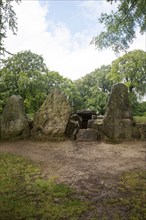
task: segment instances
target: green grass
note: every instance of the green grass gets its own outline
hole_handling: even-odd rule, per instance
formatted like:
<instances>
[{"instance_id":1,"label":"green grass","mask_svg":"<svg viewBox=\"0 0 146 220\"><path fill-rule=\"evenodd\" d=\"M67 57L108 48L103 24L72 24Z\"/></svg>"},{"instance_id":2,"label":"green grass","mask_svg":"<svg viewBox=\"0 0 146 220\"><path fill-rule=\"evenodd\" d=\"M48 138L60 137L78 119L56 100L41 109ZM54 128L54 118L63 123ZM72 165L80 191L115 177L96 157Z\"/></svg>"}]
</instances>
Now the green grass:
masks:
<instances>
[{"instance_id":1,"label":"green grass","mask_svg":"<svg viewBox=\"0 0 146 220\"><path fill-rule=\"evenodd\" d=\"M62 184L57 184L53 179L44 179L41 169L30 161L18 156L7 154L0 154L0 220L14 220L20 219L37 220L41 219L48 220L107 220L111 219L114 220L142 220L146 219L146 209L145 205L146 187L146 172L139 170L126 172L116 179L117 182L112 186L112 190L117 193L110 195L107 187L105 189L108 195L96 201L96 197L100 196L100 190L94 194L91 189L93 200L89 195L89 200L87 194L82 192L77 194L74 190L67 186ZM97 184L97 188L100 189L101 185Z\"/></svg>"},{"instance_id":2,"label":"green grass","mask_svg":"<svg viewBox=\"0 0 146 220\"><path fill-rule=\"evenodd\" d=\"M105 199L104 202L106 208L104 209L112 210L111 219L120 220L142 220L146 219L146 207L145 203L146 195L146 172L144 171L132 171L130 172L126 172L122 175L118 184L116 187L117 192L118 190L118 194L115 198ZM108 219L106 214L105 213L104 220Z\"/></svg>"},{"instance_id":3,"label":"green grass","mask_svg":"<svg viewBox=\"0 0 146 220\"><path fill-rule=\"evenodd\" d=\"M146 116L134 116L134 120L137 122L142 123L146 123Z\"/></svg>"},{"instance_id":4,"label":"green grass","mask_svg":"<svg viewBox=\"0 0 146 220\"><path fill-rule=\"evenodd\" d=\"M41 174L41 170L28 161L21 157L6 154L2 154L0 157L0 179L1 177L0 186L0 207L1 219L7 219L11 220L20 219L48 219L52 220L63 219L73 219L71 220L79 219L82 214L89 208L87 202L83 202L75 196L75 192L70 188L62 184L57 184L50 180L46 180L42 178Z\"/></svg>"}]
</instances>

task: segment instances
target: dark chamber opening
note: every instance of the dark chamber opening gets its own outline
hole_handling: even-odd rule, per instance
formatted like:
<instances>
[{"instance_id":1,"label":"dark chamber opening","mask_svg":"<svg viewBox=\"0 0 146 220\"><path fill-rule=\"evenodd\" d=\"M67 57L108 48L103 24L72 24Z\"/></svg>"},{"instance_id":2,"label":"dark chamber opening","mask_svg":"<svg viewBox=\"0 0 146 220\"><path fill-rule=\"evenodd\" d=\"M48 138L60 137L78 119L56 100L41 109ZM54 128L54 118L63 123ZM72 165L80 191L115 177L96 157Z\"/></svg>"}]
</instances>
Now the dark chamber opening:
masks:
<instances>
[{"instance_id":1,"label":"dark chamber opening","mask_svg":"<svg viewBox=\"0 0 146 220\"><path fill-rule=\"evenodd\" d=\"M96 112L95 111L87 110L83 110L81 111L77 111L77 113L80 117L82 119L81 122L81 129L87 129L88 125L88 120L91 119L92 119L92 115L96 115Z\"/></svg>"}]
</instances>

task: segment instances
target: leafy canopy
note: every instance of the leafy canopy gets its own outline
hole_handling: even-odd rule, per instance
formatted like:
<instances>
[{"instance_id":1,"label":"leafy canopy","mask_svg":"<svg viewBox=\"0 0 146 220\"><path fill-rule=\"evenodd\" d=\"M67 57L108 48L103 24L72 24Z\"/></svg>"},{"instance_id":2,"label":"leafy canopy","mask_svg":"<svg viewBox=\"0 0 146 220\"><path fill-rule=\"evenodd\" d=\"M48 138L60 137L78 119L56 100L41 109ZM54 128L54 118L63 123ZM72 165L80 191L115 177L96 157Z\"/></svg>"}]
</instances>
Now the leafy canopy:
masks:
<instances>
[{"instance_id":1,"label":"leafy canopy","mask_svg":"<svg viewBox=\"0 0 146 220\"><path fill-rule=\"evenodd\" d=\"M0 111L5 104L7 99L7 98L14 94L18 95L18 94L22 96L24 99L24 103L25 101L26 108L30 108L33 112L37 107L41 105L41 101L45 98L46 89L45 84L45 75L48 71L48 70L42 56L35 54L30 51L22 51L5 60L3 60L3 67L0 71L0 99L1 97L0 109Z\"/></svg>"},{"instance_id":2,"label":"leafy canopy","mask_svg":"<svg viewBox=\"0 0 146 220\"><path fill-rule=\"evenodd\" d=\"M135 93L135 95L143 96L146 92L146 52L145 52L141 50L134 50L120 57L114 61L113 60L110 76L111 80L115 83L123 82L128 88L130 93Z\"/></svg>"},{"instance_id":3,"label":"leafy canopy","mask_svg":"<svg viewBox=\"0 0 146 220\"><path fill-rule=\"evenodd\" d=\"M23 97L26 110L27 113L33 113L37 111L46 98L48 94L52 89L57 88L63 92L68 98L71 104L74 108L78 108L80 104L80 97L76 87L72 81L62 76L58 73L53 71L49 71L46 65L42 56L36 54L29 51L23 51L14 55L3 61L3 66L0 70L0 112L1 112L8 98L13 94L20 95Z\"/></svg>"},{"instance_id":4,"label":"leafy canopy","mask_svg":"<svg viewBox=\"0 0 146 220\"><path fill-rule=\"evenodd\" d=\"M104 25L105 29L106 30L102 32L92 40L92 44L93 43L100 49L107 48L111 48L117 53L121 51L124 51L129 48L129 44L133 42L133 40L136 36L136 30L139 28L140 33L143 34L146 30L146 0L106 0L111 3L116 2L118 3L117 10L116 12L111 11L111 14L103 13L101 15L99 22Z\"/></svg>"},{"instance_id":5,"label":"leafy canopy","mask_svg":"<svg viewBox=\"0 0 146 220\"><path fill-rule=\"evenodd\" d=\"M12 0L5 0L0 0L0 55L4 54L5 52L9 53L5 48L3 44L3 40L7 37L7 30L8 28L13 32L11 33L16 34L17 30L17 20L15 11L13 10L12 1ZM20 0L13 0L14 1L17 3L19 3L22 1Z\"/></svg>"},{"instance_id":6,"label":"leafy canopy","mask_svg":"<svg viewBox=\"0 0 146 220\"><path fill-rule=\"evenodd\" d=\"M87 109L95 110L96 111L100 114L104 114L109 92L110 92L111 88L112 85L110 80L108 77L111 68L108 64L108 66L103 65L101 68L95 70L95 71L88 74L75 82L80 93L81 98L82 102L82 108Z\"/></svg>"}]
</instances>

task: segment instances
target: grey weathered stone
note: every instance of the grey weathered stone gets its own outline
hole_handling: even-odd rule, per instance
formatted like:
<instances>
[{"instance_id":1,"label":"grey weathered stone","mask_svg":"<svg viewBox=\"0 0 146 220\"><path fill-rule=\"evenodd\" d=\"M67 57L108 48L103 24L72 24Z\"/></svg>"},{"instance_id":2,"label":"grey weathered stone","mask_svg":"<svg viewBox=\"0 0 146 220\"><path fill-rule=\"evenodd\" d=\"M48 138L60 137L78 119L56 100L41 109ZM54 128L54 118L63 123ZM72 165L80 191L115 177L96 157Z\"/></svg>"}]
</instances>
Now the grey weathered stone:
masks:
<instances>
[{"instance_id":1,"label":"grey weathered stone","mask_svg":"<svg viewBox=\"0 0 146 220\"><path fill-rule=\"evenodd\" d=\"M81 118L76 114L74 114L70 116L67 126L66 130L66 134L68 138L76 140L74 139L76 139L76 135L81 127Z\"/></svg>"},{"instance_id":2,"label":"grey weathered stone","mask_svg":"<svg viewBox=\"0 0 146 220\"><path fill-rule=\"evenodd\" d=\"M98 127L103 124L103 122L104 116L97 116L93 115L91 120L90 118L88 121L87 129L88 128L90 128L98 130Z\"/></svg>"},{"instance_id":3,"label":"grey weathered stone","mask_svg":"<svg viewBox=\"0 0 146 220\"><path fill-rule=\"evenodd\" d=\"M86 129L80 129L78 133L77 134L77 138L76 136L77 141L85 141L86 142L97 141L98 137L98 134L97 130L93 129L88 129L90 128Z\"/></svg>"},{"instance_id":4,"label":"grey weathered stone","mask_svg":"<svg viewBox=\"0 0 146 220\"><path fill-rule=\"evenodd\" d=\"M87 128L96 129L97 131L98 127L98 124L96 119L89 119L88 121Z\"/></svg>"},{"instance_id":5,"label":"grey weathered stone","mask_svg":"<svg viewBox=\"0 0 146 220\"><path fill-rule=\"evenodd\" d=\"M64 139L65 135L66 127L72 110L70 105L68 102L67 98L59 91L55 90L50 93L45 101L36 114L34 118L34 126L32 130L32 136L35 138L41 139L56 140L60 140Z\"/></svg>"},{"instance_id":6,"label":"grey weathered stone","mask_svg":"<svg viewBox=\"0 0 146 220\"><path fill-rule=\"evenodd\" d=\"M133 119L130 104L128 97L128 92L127 88L124 84L120 83L120 84L115 85L112 90L107 106L105 117L103 121L103 129L105 136L112 140L116 141L120 139L124 139L139 138L139 132L137 128L136 124Z\"/></svg>"},{"instance_id":7,"label":"grey weathered stone","mask_svg":"<svg viewBox=\"0 0 146 220\"><path fill-rule=\"evenodd\" d=\"M30 136L29 135L29 121L25 113L24 107L23 104L23 100L21 96L17 95L12 95L8 100L6 105L3 111L1 121L1 139L21 138L22 138Z\"/></svg>"}]
</instances>

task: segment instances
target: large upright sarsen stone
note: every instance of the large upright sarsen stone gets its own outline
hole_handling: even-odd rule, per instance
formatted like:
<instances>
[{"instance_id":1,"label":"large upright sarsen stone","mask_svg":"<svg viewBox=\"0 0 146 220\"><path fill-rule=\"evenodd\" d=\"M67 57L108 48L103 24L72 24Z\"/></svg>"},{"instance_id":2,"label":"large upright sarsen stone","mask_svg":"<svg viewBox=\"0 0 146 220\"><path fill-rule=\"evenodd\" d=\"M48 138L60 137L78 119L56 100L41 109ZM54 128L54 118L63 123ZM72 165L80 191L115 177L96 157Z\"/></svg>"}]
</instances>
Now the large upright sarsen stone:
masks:
<instances>
[{"instance_id":1,"label":"large upright sarsen stone","mask_svg":"<svg viewBox=\"0 0 146 220\"><path fill-rule=\"evenodd\" d=\"M103 130L106 137L115 141L119 140L120 139L124 139L139 138L139 132L135 122L134 121L132 115L132 113L128 96L128 90L126 86L124 84L120 83L120 84L115 85L112 90L107 106L105 117L103 121Z\"/></svg>"},{"instance_id":2,"label":"large upright sarsen stone","mask_svg":"<svg viewBox=\"0 0 146 220\"><path fill-rule=\"evenodd\" d=\"M34 118L34 126L32 132L32 136L35 138L52 140L52 139L56 140L60 140L64 138L65 136L66 127L71 113L71 107L67 99L60 91L56 90L50 93L45 101L36 114Z\"/></svg>"},{"instance_id":3,"label":"large upright sarsen stone","mask_svg":"<svg viewBox=\"0 0 146 220\"><path fill-rule=\"evenodd\" d=\"M23 104L23 100L21 96L19 95L12 95L8 100L6 105L3 111L1 121L1 139L5 139L20 138L28 137L29 135L29 121L25 113L24 107Z\"/></svg>"}]
</instances>

